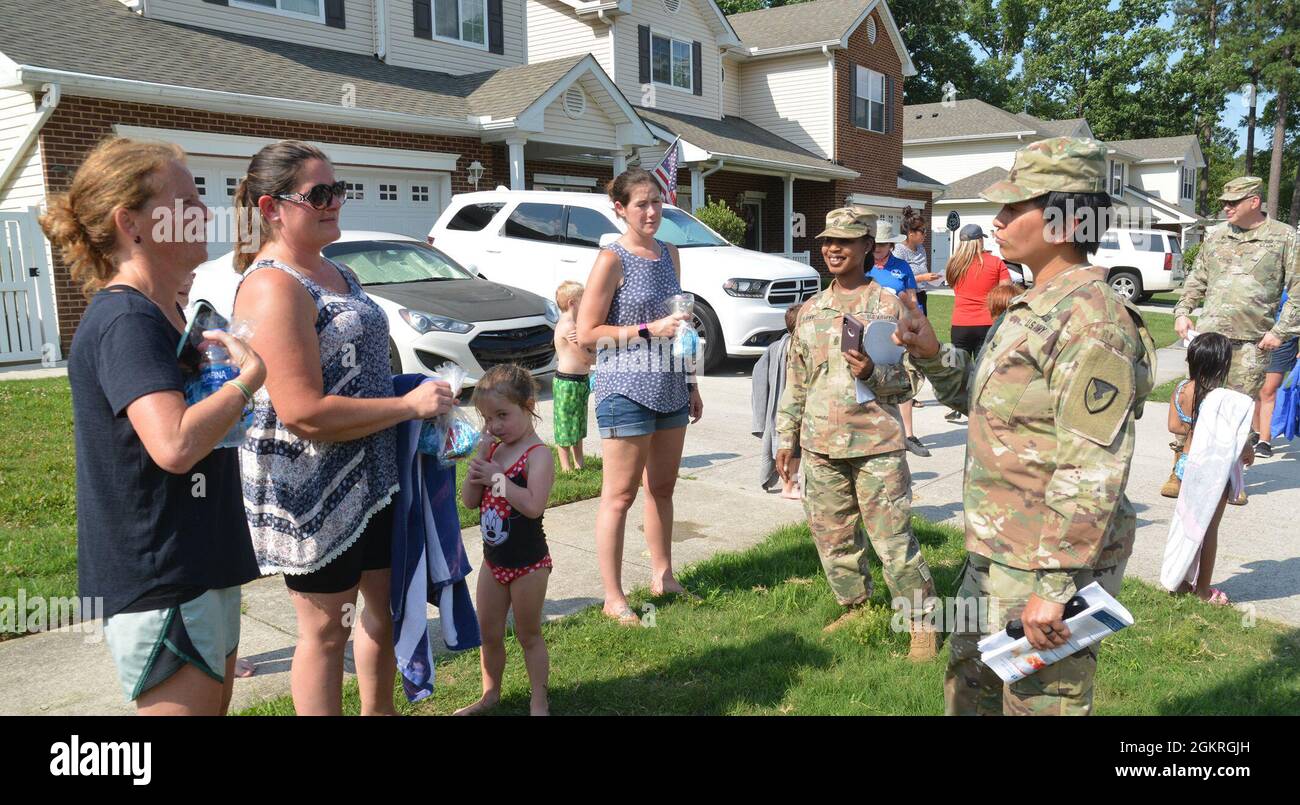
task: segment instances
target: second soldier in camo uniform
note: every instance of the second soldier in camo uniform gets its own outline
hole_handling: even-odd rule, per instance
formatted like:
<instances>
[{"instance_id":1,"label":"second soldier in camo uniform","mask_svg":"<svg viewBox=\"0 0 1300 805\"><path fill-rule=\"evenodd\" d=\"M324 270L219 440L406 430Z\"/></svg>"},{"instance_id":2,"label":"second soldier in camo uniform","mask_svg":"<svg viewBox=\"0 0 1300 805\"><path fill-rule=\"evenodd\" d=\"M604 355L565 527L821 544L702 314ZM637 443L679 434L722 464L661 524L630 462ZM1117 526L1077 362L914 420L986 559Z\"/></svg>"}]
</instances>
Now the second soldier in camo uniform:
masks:
<instances>
[{"instance_id":1,"label":"second soldier in camo uniform","mask_svg":"<svg viewBox=\"0 0 1300 805\"><path fill-rule=\"evenodd\" d=\"M1064 605L1080 589L1095 581L1117 596L1135 537L1135 512L1124 493L1135 442L1134 418L1154 380L1154 347L1136 311L1127 307L1106 284L1106 271L1085 262L1104 231L1106 147L1094 141L1060 137L1037 142L1018 152L1009 178L986 189L981 196L1003 205L993 224L1003 257L1032 268L1035 287L1016 297L990 333L977 365L965 351L940 345L926 320L908 317L910 359L929 378L942 402L970 414L963 494L967 557L957 598L959 621L954 626L944 692L948 714L1089 714L1098 647L1085 649L1008 686L980 660L977 641L1020 617L1030 642L1039 649L1065 645Z\"/></svg>"},{"instance_id":2,"label":"second soldier in camo uniform","mask_svg":"<svg viewBox=\"0 0 1300 805\"><path fill-rule=\"evenodd\" d=\"M1205 309L1194 328L1199 332L1218 332L1232 341L1232 362L1225 386L1258 400L1268 364L1268 353L1300 333L1300 249L1296 231L1285 223L1267 217L1261 209L1262 179L1248 175L1227 182L1219 198L1228 221L1208 231L1199 249L1173 316L1180 336L1185 337L1192 324L1191 315L1199 305ZM1160 491L1166 497L1178 497L1181 482L1173 473ZM1176 460L1183 450L1182 437L1171 444ZM1274 321L1283 292L1289 290L1289 300ZM1245 491L1231 503L1245 504ZM1257 433L1252 435L1252 445L1258 438Z\"/></svg>"},{"instance_id":3,"label":"second soldier in camo uniform","mask_svg":"<svg viewBox=\"0 0 1300 805\"><path fill-rule=\"evenodd\" d=\"M838 602L849 611L826 628L831 631L848 622L873 594L865 535L881 560L886 583L894 600L903 599L912 617L910 659L925 660L936 656L936 633L925 617L934 606L932 576L910 527L911 484L898 405L915 394L904 363L875 366L864 353L841 351L841 329L846 312L865 324L877 319L897 322L902 311L898 298L865 275L866 260L872 252L877 215L863 207L831 210L821 235L823 256L834 279L830 286L803 306L791 344L786 385L777 409L778 468L784 476L792 449L799 444L803 453L805 512L827 578ZM861 405L857 401L855 377L863 380L877 398Z\"/></svg>"}]
</instances>

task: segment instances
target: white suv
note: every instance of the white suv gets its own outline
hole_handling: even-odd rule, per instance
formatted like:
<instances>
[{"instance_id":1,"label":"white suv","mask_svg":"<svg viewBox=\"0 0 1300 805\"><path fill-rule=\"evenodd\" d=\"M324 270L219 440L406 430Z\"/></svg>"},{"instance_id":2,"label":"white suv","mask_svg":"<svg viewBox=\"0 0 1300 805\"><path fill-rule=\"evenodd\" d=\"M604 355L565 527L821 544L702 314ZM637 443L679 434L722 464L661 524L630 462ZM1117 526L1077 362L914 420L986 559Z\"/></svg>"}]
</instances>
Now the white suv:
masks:
<instances>
[{"instance_id":1,"label":"white suv","mask_svg":"<svg viewBox=\"0 0 1300 805\"><path fill-rule=\"evenodd\" d=\"M582 192L515 191L500 189L454 196L429 233L429 243L489 281L516 286L550 299L562 280L586 282L600 247L626 230L606 196ZM735 247L685 211L665 203L658 238L680 248L682 289L696 296L695 324L704 342L704 370L714 368L726 356L757 356L785 333L784 311L816 295L821 288L817 271L797 261Z\"/></svg>"},{"instance_id":2,"label":"white suv","mask_svg":"<svg viewBox=\"0 0 1300 805\"><path fill-rule=\"evenodd\" d=\"M1109 269L1108 280L1111 287L1123 299L1135 302L1144 302L1155 293L1174 290L1182 286L1184 279L1181 245L1177 235L1166 231L1154 229L1111 229L1104 234L1097 252L1091 258L1092 263ZM1026 279L1032 280L1032 274L1025 268Z\"/></svg>"}]
</instances>

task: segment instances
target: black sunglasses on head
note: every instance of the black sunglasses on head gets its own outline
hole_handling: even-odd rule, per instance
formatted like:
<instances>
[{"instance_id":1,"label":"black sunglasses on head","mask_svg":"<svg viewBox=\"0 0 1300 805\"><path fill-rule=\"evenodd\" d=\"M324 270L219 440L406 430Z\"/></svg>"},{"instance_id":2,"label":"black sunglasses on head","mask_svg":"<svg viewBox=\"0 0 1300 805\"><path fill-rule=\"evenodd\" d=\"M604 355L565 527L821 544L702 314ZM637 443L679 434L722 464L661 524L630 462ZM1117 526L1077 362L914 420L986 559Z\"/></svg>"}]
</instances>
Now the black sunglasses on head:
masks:
<instances>
[{"instance_id":1,"label":"black sunglasses on head","mask_svg":"<svg viewBox=\"0 0 1300 805\"><path fill-rule=\"evenodd\" d=\"M322 183L315 186L305 194L301 193L278 194L272 197L279 199L308 204L314 209L319 210L327 210L333 200L337 198L346 200L347 187L345 181L338 181L331 185Z\"/></svg>"}]
</instances>

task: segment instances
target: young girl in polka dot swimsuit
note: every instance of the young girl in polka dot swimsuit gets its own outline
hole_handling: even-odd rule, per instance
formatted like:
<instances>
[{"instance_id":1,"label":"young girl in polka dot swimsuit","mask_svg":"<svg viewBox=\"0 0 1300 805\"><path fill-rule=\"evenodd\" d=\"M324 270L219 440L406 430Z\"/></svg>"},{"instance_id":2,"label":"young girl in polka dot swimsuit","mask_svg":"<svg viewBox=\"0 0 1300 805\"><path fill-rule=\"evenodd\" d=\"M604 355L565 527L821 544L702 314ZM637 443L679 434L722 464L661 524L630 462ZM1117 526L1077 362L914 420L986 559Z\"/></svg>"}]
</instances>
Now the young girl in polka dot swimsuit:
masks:
<instances>
[{"instance_id":1,"label":"young girl in polka dot swimsuit","mask_svg":"<svg viewBox=\"0 0 1300 805\"><path fill-rule=\"evenodd\" d=\"M479 508L484 558L477 584L476 603L482 638L481 658L482 696L478 701L457 711L457 715L477 714L497 705L506 656L504 642L507 614L514 611L516 637L522 649L531 687L531 715L549 714L547 691L550 658L541 634L541 616L552 563L541 522L555 477L552 453L534 431L537 389L528 371L512 363L491 368L475 388L473 401L493 439L484 439L477 457L471 461L461 492L461 503L468 508Z\"/></svg>"}]
</instances>

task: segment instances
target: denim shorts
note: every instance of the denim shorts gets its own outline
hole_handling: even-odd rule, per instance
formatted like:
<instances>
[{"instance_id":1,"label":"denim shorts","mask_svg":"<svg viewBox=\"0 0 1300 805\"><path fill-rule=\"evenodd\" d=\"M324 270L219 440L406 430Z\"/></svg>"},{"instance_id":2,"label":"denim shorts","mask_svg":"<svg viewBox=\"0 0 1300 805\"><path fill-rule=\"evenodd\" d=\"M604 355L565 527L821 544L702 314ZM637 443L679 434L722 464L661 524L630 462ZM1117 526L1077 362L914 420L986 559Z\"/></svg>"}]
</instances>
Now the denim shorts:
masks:
<instances>
[{"instance_id":1,"label":"denim shorts","mask_svg":"<svg viewBox=\"0 0 1300 805\"><path fill-rule=\"evenodd\" d=\"M1270 363L1266 371L1270 373L1280 373L1285 374L1290 372L1297 362L1297 346L1300 339L1292 338L1277 349L1272 352L1270 358Z\"/></svg>"},{"instance_id":2,"label":"denim shorts","mask_svg":"<svg viewBox=\"0 0 1300 805\"><path fill-rule=\"evenodd\" d=\"M685 427L689 419L689 405L670 413L659 412L638 403L623 395L613 394L602 400L596 408L596 417L601 438L616 438L640 436L650 434L656 431Z\"/></svg>"}]
</instances>

